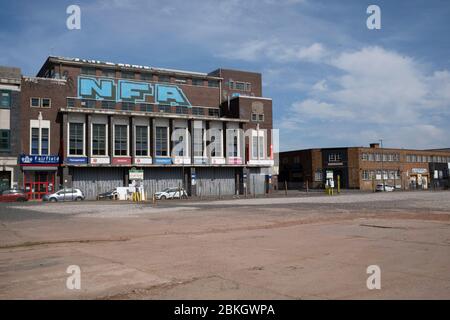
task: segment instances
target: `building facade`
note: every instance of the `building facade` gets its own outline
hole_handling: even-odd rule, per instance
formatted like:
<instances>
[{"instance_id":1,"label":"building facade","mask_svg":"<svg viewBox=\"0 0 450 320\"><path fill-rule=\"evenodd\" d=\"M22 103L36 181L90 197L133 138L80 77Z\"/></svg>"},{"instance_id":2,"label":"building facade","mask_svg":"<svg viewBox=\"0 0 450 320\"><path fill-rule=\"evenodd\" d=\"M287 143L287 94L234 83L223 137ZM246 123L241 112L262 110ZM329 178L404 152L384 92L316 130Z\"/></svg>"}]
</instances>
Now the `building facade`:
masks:
<instances>
[{"instance_id":1,"label":"building facade","mask_svg":"<svg viewBox=\"0 0 450 320\"><path fill-rule=\"evenodd\" d=\"M4 190L19 186L19 170L17 160L17 156L20 151L20 134L21 130L20 121L20 102L21 80L21 72L19 68L5 67L0 67L0 193Z\"/></svg>"},{"instance_id":2,"label":"building facade","mask_svg":"<svg viewBox=\"0 0 450 320\"><path fill-rule=\"evenodd\" d=\"M280 172L279 181L291 188L303 188L307 184L313 188L323 188L326 180L327 173L332 174L335 181L339 178L342 188L368 190L374 190L377 184L385 184L395 186L399 189L408 190L426 190L432 188L449 188L450 150L415 150L384 148L380 148L379 144L374 143L367 147L355 147L333 148L313 149L283 152L280 153Z\"/></svg>"},{"instance_id":3,"label":"building facade","mask_svg":"<svg viewBox=\"0 0 450 320\"><path fill-rule=\"evenodd\" d=\"M88 199L95 199L98 194L116 187L140 184L148 195L167 187L184 187L190 195L207 196L266 192L273 162L271 133L272 125L272 99L262 97L261 74L242 71L219 69L210 73L204 73L59 57L49 57L35 77L21 77L21 147L19 159L20 173L23 178L22 184L31 199L40 199L45 194L63 187L81 188ZM136 178L136 172L140 172L140 177Z\"/></svg>"}]
</instances>

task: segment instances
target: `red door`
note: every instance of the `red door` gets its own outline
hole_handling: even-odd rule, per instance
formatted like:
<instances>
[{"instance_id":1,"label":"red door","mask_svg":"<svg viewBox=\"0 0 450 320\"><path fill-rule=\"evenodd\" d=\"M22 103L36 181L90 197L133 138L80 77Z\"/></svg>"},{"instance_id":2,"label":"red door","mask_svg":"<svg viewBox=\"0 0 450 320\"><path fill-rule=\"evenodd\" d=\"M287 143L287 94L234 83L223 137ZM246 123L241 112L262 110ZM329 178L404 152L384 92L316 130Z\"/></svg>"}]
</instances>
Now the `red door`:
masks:
<instances>
[{"instance_id":1,"label":"red door","mask_svg":"<svg viewBox=\"0 0 450 320\"><path fill-rule=\"evenodd\" d=\"M55 174L54 172L38 171L36 172L25 173L24 180L24 188L27 195L28 199L36 199L40 200L45 195L54 192L54 188Z\"/></svg>"}]
</instances>

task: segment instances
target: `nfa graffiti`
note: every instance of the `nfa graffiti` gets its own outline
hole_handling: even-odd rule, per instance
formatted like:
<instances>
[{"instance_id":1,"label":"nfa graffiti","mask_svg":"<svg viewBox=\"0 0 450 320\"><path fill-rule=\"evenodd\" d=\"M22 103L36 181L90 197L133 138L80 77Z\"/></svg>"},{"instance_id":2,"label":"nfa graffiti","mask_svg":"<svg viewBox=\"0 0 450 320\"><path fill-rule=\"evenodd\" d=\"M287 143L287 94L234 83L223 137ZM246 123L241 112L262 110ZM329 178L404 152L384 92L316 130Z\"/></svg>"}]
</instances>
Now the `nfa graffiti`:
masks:
<instances>
[{"instance_id":1,"label":"nfa graffiti","mask_svg":"<svg viewBox=\"0 0 450 320\"><path fill-rule=\"evenodd\" d=\"M155 84L144 82L125 80L120 80L116 81L112 79L79 76L78 79L78 97L81 99L112 100L118 102L148 102L147 97L154 97L154 102L162 104L167 104L175 106L186 106L190 108L191 104L181 89L177 85L163 84Z\"/></svg>"}]
</instances>

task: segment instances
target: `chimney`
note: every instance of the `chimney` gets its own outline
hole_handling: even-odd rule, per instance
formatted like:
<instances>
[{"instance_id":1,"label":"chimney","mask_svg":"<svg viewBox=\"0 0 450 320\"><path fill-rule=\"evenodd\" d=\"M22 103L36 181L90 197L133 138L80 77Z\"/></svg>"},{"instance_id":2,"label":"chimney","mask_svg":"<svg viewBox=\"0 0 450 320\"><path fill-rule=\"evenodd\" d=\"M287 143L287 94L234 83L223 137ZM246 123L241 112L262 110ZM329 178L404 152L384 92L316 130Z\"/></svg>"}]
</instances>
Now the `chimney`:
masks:
<instances>
[{"instance_id":1,"label":"chimney","mask_svg":"<svg viewBox=\"0 0 450 320\"><path fill-rule=\"evenodd\" d=\"M380 146L380 144L378 143L371 143L370 146L370 148L379 148Z\"/></svg>"}]
</instances>

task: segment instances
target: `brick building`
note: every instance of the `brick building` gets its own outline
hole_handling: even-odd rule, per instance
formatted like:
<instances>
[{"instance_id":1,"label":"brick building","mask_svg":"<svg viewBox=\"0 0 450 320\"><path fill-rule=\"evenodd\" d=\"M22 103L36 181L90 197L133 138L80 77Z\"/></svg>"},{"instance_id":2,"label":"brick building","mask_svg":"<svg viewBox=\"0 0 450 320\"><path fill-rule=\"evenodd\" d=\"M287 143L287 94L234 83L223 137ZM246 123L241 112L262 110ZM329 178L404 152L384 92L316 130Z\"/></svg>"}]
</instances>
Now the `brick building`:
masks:
<instances>
[{"instance_id":1,"label":"brick building","mask_svg":"<svg viewBox=\"0 0 450 320\"><path fill-rule=\"evenodd\" d=\"M209 73L193 72L61 57L49 57L35 77L22 77L20 110L21 144L19 163L21 176L19 184L23 186L31 198L40 198L45 194L62 187L73 187L82 189L88 198L93 199L100 193L119 186L127 186L135 181L130 180L130 169L143 171L143 180L138 182L144 186L146 194L150 194L166 187L185 187L191 195L228 195L247 192L262 193L266 191L273 164L271 141L272 117L272 100L262 96L261 74L235 70L219 69Z\"/></svg>"},{"instance_id":2,"label":"brick building","mask_svg":"<svg viewBox=\"0 0 450 320\"><path fill-rule=\"evenodd\" d=\"M373 190L376 185L384 183L405 190L439 188L449 188L450 150L443 149L435 150L416 150L385 148L380 148L379 144L374 143L367 147L351 147L312 149L284 152L280 152L280 174L278 180L283 185L285 180L289 188L302 188L307 185L312 188L323 188L327 172L332 172L335 181L340 178L342 188L369 190Z\"/></svg>"},{"instance_id":3,"label":"brick building","mask_svg":"<svg viewBox=\"0 0 450 320\"><path fill-rule=\"evenodd\" d=\"M0 192L17 186L19 177L19 169L17 165L17 156L20 151L20 134L21 130L20 119L20 104L21 72L19 68L5 67L0 67Z\"/></svg>"}]
</instances>

